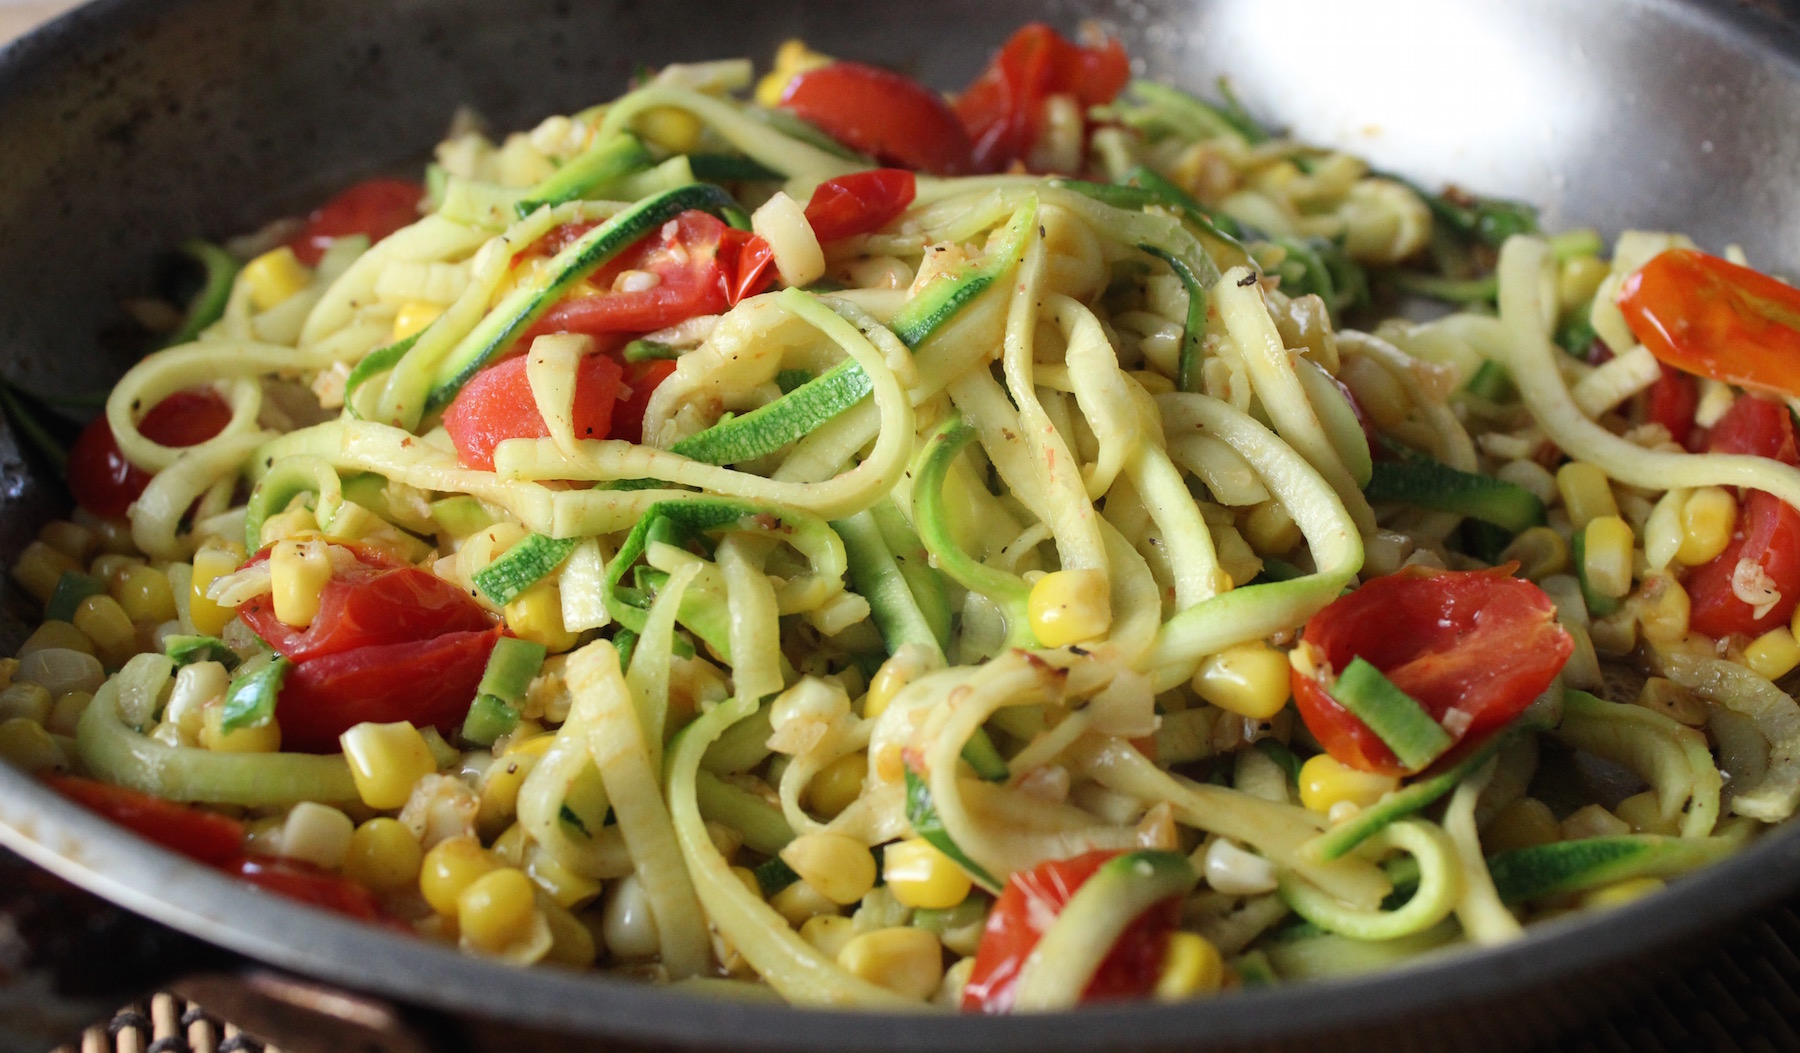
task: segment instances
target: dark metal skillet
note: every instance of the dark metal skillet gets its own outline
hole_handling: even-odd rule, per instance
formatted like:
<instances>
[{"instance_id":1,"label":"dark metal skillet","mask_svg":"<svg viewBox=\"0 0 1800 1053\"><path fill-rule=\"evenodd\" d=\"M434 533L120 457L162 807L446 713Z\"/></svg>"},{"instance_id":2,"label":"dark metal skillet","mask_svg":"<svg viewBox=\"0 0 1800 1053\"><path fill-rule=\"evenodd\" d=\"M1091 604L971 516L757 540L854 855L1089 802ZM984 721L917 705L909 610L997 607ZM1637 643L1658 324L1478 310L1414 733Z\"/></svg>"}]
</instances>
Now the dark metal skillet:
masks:
<instances>
[{"instance_id":1,"label":"dark metal skillet","mask_svg":"<svg viewBox=\"0 0 1800 1053\"><path fill-rule=\"evenodd\" d=\"M1226 72L1254 111L1310 140L1336 142L1428 183L1448 181L1544 203L1549 224L1681 228L1714 247L1737 241L1758 264L1800 273L1800 140L1785 135L1800 116L1800 39L1768 9L1675 0L1366 0L1360 1L1148 0L1040 5L1024 0L829 5L777 0L757 4L450 0L100 0L0 54L0 372L38 392L89 392L129 364L131 349L107 340L119 299L145 288L160 250L198 231L218 235L250 228L360 175L422 154L458 103L470 102L507 128L616 94L636 64L743 54L767 57L783 37L800 34L825 51L905 67L931 84L963 84L1010 29L1035 17L1071 26L1086 13L1107 19L1151 72L1199 89ZM1610 1000L1675 947L1703 941L1755 907L1800 888L1800 831L1790 829L1644 903L1540 931L1515 947L1453 956L1361 980L1251 992L1180 1007L1135 1007L1019 1019L890 1018L706 1001L602 977L506 969L280 902L154 849L0 768L0 843L110 901L194 937L158 960L219 1010L244 1013L292 1048L340 1048L354 1033L495 1049L600 1047L959 1051L1276 1048L1514 1048ZM9 559L63 503L58 488L0 432L0 556ZM36 616L15 593L0 612L0 644L11 650ZM0 1017L22 1019L19 1002L0 1002Z\"/></svg>"}]
</instances>

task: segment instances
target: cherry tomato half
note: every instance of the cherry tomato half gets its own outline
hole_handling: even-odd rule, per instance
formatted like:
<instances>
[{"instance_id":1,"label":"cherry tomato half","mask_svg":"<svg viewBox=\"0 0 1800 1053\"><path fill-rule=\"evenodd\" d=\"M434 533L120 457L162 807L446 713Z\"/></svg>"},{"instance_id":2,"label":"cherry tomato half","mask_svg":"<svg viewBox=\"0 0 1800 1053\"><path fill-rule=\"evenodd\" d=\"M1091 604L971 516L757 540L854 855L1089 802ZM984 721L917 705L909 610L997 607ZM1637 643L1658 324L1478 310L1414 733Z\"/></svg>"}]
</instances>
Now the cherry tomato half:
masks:
<instances>
[{"instance_id":1,"label":"cherry tomato half","mask_svg":"<svg viewBox=\"0 0 1800 1053\"><path fill-rule=\"evenodd\" d=\"M1800 377L1793 365L1800 357L1800 291L1746 267L1690 249L1675 248L1660 253L1621 284L1616 301L1633 333L1658 359L1681 370L1749 388L1787 395L1800 395Z\"/></svg>"},{"instance_id":2,"label":"cherry tomato half","mask_svg":"<svg viewBox=\"0 0 1800 1053\"><path fill-rule=\"evenodd\" d=\"M1698 383L1695 377L1659 362L1660 376L1651 386L1647 395L1647 413L1649 421L1665 425L1675 443L1686 446L1694 430L1694 416L1699 400Z\"/></svg>"},{"instance_id":3,"label":"cherry tomato half","mask_svg":"<svg viewBox=\"0 0 1800 1053\"><path fill-rule=\"evenodd\" d=\"M515 355L479 372L464 386L444 415L444 424L457 450L459 460L465 467L493 470L493 449L504 439L549 437L550 432L536 406L527 375L528 355ZM574 432L577 439L611 437L615 411L620 393L622 371L619 363L609 355L598 353L584 356L577 365L573 413ZM637 421L641 429L641 409Z\"/></svg>"},{"instance_id":4,"label":"cherry tomato half","mask_svg":"<svg viewBox=\"0 0 1800 1053\"><path fill-rule=\"evenodd\" d=\"M300 861L270 857L241 857L222 864L222 869L233 876L275 894L366 922L380 922L404 930L404 926L392 921L381 909L374 894L366 888L344 877Z\"/></svg>"},{"instance_id":5,"label":"cherry tomato half","mask_svg":"<svg viewBox=\"0 0 1800 1053\"><path fill-rule=\"evenodd\" d=\"M880 229L903 212L916 196L916 179L912 172L899 169L876 169L846 175L823 181L815 190L805 209L805 215L820 243L829 242Z\"/></svg>"},{"instance_id":6,"label":"cherry tomato half","mask_svg":"<svg viewBox=\"0 0 1800 1053\"><path fill-rule=\"evenodd\" d=\"M1778 498L1759 490L1745 496L1730 545L1711 561L1693 569L1685 584L1691 601L1690 629L1718 639L1735 633L1757 635L1788 622L1800 601L1800 513ZM1769 457L1790 465L1800 464L1792 418L1785 406L1771 399L1747 395L1740 397L1707 436L1707 451ZM1732 585L1741 561L1752 556L1780 598L1758 617L1756 608L1739 597Z\"/></svg>"},{"instance_id":7,"label":"cherry tomato half","mask_svg":"<svg viewBox=\"0 0 1800 1053\"><path fill-rule=\"evenodd\" d=\"M454 735L466 716L501 628L497 626L483 631L448 632L425 640L368 646L299 662L288 672L277 700L276 711L284 750L327 754L340 749L339 736L358 723L407 721L420 728L434 727L447 736Z\"/></svg>"},{"instance_id":8,"label":"cherry tomato half","mask_svg":"<svg viewBox=\"0 0 1800 1053\"><path fill-rule=\"evenodd\" d=\"M371 546L342 546L355 554L355 563L339 569L322 590L319 611L309 627L297 630L276 618L271 597L265 594L245 602L237 611L242 620L278 653L299 662L372 646L423 641L445 633L488 630L494 619L460 588L435 575L402 562ZM252 564L268 559L267 548L247 561Z\"/></svg>"},{"instance_id":9,"label":"cherry tomato half","mask_svg":"<svg viewBox=\"0 0 1800 1053\"><path fill-rule=\"evenodd\" d=\"M1025 25L1010 38L984 72L957 100L954 109L973 145L974 170L982 172L1005 171L1013 162L1028 160L1041 128L1045 100L1052 95L1073 95L1082 108L1108 103L1124 88L1130 77L1129 60L1120 42L1111 38L1093 47L1078 46L1042 23Z\"/></svg>"},{"instance_id":10,"label":"cherry tomato half","mask_svg":"<svg viewBox=\"0 0 1800 1053\"><path fill-rule=\"evenodd\" d=\"M1380 738L1331 696L1335 672L1361 656L1422 705L1459 743L1476 744L1517 717L1550 683L1574 649L1571 637L1557 623L1551 599L1532 582L1509 576L1504 570L1450 571L1413 567L1367 582L1309 619L1301 646L1308 648L1318 677L1292 672L1291 685L1304 724L1337 761L1363 770L1396 775L1407 773Z\"/></svg>"},{"instance_id":11,"label":"cherry tomato half","mask_svg":"<svg viewBox=\"0 0 1800 1053\"><path fill-rule=\"evenodd\" d=\"M787 85L779 105L814 125L838 141L884 162L940 176L964 175L971 170L971 145L962 123L939 95L900 73L854 62L837 62L798 74Z\"/></svg>"},{"instance_id":12,"label":"cherry tomato half","mask_svg":"<svg viewBox=\"0 0 1800 1053\"><path fill-rule=\"evenodd\" d=\"M124 456L103 413L86 427L71 448L68 463L69 486L78 504L101 517L123 516L150 481L151 475L131 464ZM174 447L192 446L218 435L232 417L229 405L213 390L204 388L171 394L149 410L138 423L139 432L147 438L162 445Z\"/></svg>"},{"instance_id":13,"label":"cherry tomato half","mask_svg":"<svg viewBox=\"0 0 1800 1053\"><path fill-rule=\"evenodd\" d=\"M641 443L644 417L650 399L656 388L675 371L676 362L668 360L651 360L625 364L624 383L631 395L618 401L613 411L611 437L634 443Z\"/></svg>"},{"instance_id":14,"label":"cherry tomato half","mask_svg":"<svg viewBox=\"0 0 1800 1053\"><path fill-rule=\"evenodd\" d=\"M963 995L962 1009L995 1014L1009 1012L1013 1005L1019 973L1037 943L1071 897L1104 863L1122 853L1099 849L1067 859L1046 861L1033 869L1013 874L990 912ZM1104 960L1083 995L1083 1002L1140 998L1149 993L1160 973L1180 905L1173 899L1148 909L1128 926Z\"/></svg>"},{"instance_id":15,"label":"cherry tomato half","mask_svg":"<svg viewBox=\"0 0 1800 1053\"><path fill-rule=\"evenodd\" d=\"M525 347L533 335L561 332L603 334L652 332L701 315L720 313L733 303L732 295L740 291L739 269L747 241L731 236L731 228L708 213L691 209L675 218L601 267L587 281L603 291L593 295L572 297L552 306L520 342Z\"/></svg>"},{"instance_id":16,"label":"cherry tomato half","mask_svg":"<svg viewBox=\"0 0 1800 1053\"><path fill-rule=\"evenodd\" d=\"M367 235L372 242L377 242L419 219L418 205L424 195L422 187L412 182L394 179L374 179L352 185L310 214L304 228L288 244L297 257L308 266L315 266L335 239L356 234Z\"/></svg>"},{"instance_id":17,"label":"cherry tomato half","mask_svg":"<svg viewBox=\"0 0 1800 1053\"><path fill-rule=\"evenodd\" d=\"M242 854L245 829L241 823L230 818L124 787L81 777L53 774L42 777L46 784L64 796L151 841L203 863L217 866Z\"/></svg>"}]
</instances>

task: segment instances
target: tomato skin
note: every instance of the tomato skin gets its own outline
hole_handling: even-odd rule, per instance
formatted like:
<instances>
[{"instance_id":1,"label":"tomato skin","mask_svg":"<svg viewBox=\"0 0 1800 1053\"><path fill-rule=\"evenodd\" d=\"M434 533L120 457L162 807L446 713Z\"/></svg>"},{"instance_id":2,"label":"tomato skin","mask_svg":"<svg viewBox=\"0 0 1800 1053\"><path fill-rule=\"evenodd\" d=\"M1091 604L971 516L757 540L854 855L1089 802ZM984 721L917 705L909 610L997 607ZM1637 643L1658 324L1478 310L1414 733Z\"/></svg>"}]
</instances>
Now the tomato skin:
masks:
<instances>
[{"instance_id":1,"label":"tomato skin","mask_svg":"<svg viewBox=\"0 0 1800 1053\"><path fill-rule=\"evenodd\" d=\"M217 866L241 854L245 830L241 822L126 787L74 776L51 774L43 776L43 782L64 796L151 841L200 862Z\"/></svg>"},{"instance_id":2,"label":"tomato skin","mask_svg":"<svg viewBox=\"0 0 1800 1053\"><path fill-rule=\"evenodd\" d=\"M1116 38L1090 48L1075 44L1040 22L1020 28L1006 43L981 76L956 100L955 111L973 144L974 171L998 172L1028 158L1040 132L1044 100L1054 94L1073 94L1083 108L1110 102L1124 88L1130 77L1129 58Z\"/></svg>"},{"instance_id":3,"label":"tomato skin","mask_svg":"<svg viewBox=\"0 0 1800 1053\"><path fill-rule=\"evenodd\" d=\"M1547 687L1573 651L1573 640L1555 621L1555 608L1549 597L1532 582L1511 577L1503 570L1449 571L1414 566L1368 582L1327 606L1306 623L1302 646L1308 647L1320 674L1333 676L1355 657L1365 658L1443 724L1449 711L1458 710L1468 718L1462 729L1447 725L1454 741L1472 747L1515 718ZM1392 775L1409 774L1379 737L1331 696L1327 683L1294 669L1290 679L1297 707L1309 730L1337 761L1363 770Z\"/></svg>"},{"instance_id":4,"label":"tomato skin","mask_svg":"<svg viewBox=\"0 0 1800 1053\"><path fill-rule=\"evenodd\" d=\"M372 179L352 185L310 214L303 229L288 244L301 262L315 267L335 239L356 234L366 234L374 243L419 219L418 205L425 192L419 184L398 179Z\"/></svg>"},{"instance_id":5,"label":"tomato skin","mask_svg":"<svg viewBox=\"0 0 1800 1053\"><path fill-rule=\"evenodd\" d=\"M1695 377L1659 362L1661 374L1648 390L1647 413L1649 421L1665 425L1675 443L1686 446L1694 430L1694 417L1699 401L1698 383Z\"/></svg>"},{"instance_id":6,"label":"tomato skin","mask_svg":"<svg viewBox=\"0 0 1800 1053\"><path fill-rule=\"evenodd\" d=\"M1800 601L1800 513L1768 492L1752 491L1744 497L1732 541L1716 559L1693 569L1685 583L1691 602L1689 625L1693 631L1718 639L1736 633L1756 635L1788 623ZM1738 398L1707 436L1707 451L1769 457L1790 465L1800 464L1792 418L1784 404L1747 394ZM1752 553L1782 598L1761 617L1731 589L1738 563Z\"/></svg>"},{"instance_id":7,"label":"tomato skin","mask_svg":"<svg viewBox=\"0 0 1800 1053\"><path fill-rule=\"evenodd\" d=\"M721 234L719 258L728 305L734 306L743 299L761 292L773 282L776 276L772 246L759 235L728 227Z\"/></svg>"},{"instance_id":8,"label":"tomato skin","mask_svg":"<svg viewBox=\"0 0 1800 1053\"><path fill-rule=\"evenodd\" d=\"M411 566L370 546L343 546L356 554L356 567L340 571L323 587L319 612L306 630L288 626L275 617L271 598L266 594L245 602L237 611L246 624L277 652L300 663L366 647L422 641L445 633L483 631L491 628L494 619L459 587L426 571ZM269 548L248 559L246 566L268 559Z\"/></svg>"},{"instance_id":9,"label":"tomato skin","mask_svg":"<svg viewBox=\"0 0 1800 1053\"><path fill-rule=\"evenodd\" d=\"M516 355L480 372L467 383L444 414L444 423L458 452L458 460L466 467L492 471L494 449L500 441L513 438L545 438L550 434L534 400L526 373L528 355ZM576 439L609 437L623 373L618 362L608 355L595 353L582 358L577 367L573 422Z\"/></svg>"},{"instance_id":10,"label":"tomato skin","mask_svg":"<svg viewBox=\"0 0 1800 1053\"><path fill-rule=\"evenodd\" d=\"M841 61L801 73L788 82L779 105L826 132L832 138L881 161L940 176L962 175L971 172L971 145L962 123L940 96L902 74L864 64Z\"/></svg>"},{"instance_id":11,"label":"tomato skin","mask_svg":"<svg viewBox=\"0 0 1800 1053\"><path fill-rule=\"evenodd\" d=\"M357 723L407 721L421 728L432 726L449 737L462 725L492 650L503 629L497 626L485 630L445 633L426 640L362 647L301 662L289 670L277 700L276 717L281 729L283 750L329 754L340 749L339 736Z\"/></svg>"},{"instance_id":12,"label":"tomato skin","mask_svg":"<svg viewBox=\"0 0 1800 1053\"><path fill-rule=\"evenodd\" d=\"M1122 853L1114 850L1096 850L1067 859L1046 861L1033 869L1014 873L991 910L962 999L961 1009L994 1014L1009 1012L1013 1006L1019 971L1050 923L1078 890L1101 866ZM1083 1002L1140 998L1152 990L1160 972L1180 906L1173 898L1144 912L1126 928L1083 994Z\"/></svg>"},{"instance_id":13,"label":"tomato skin","mask_svg":"<svg viewBox=\"0 0 1800 1053\"><path fill-rule=\"evenodd\" d=\"M300 861L280 858L240 856L220 865L225 872L241 880L278 895L366 922L378 922L404 930L381 909L375 895L366 888L344 877Z\"/></svg>"},{"instance_id":14,"label":"tomato skin","mask_svg":"<svg viewBox=\"0 0 1800 1053\"><path fill-rule=\"evenodd\" d=\"M1748 388L1788 395L1800 395L1800 376L1792 367L1800 353L1800 291L1754 270L1690 249L1675 248L1662 252L1621 284L1616 301L1633 333L1660 360L1682 370Z\"/></svg>"},{"instance_id":15,"label":"tomato skin","mask_svg":"<svg viewBox=\"0 0 1800 1053\"><path fill-rule=\"evenodd\" d=\"M103 413L87 425L71 448L68 463L69 486L78 504L101 517L123 516L151 480L151 475L126 460ZM214 391L204 388L172 393L147 412L139 422L138 431L153 442L172 447L191 446L216 436L231 421L231 407Z\"/></svg>"},{"instance_id":16,"label":"tomato skin","mask_svg":"<svg viewBox=\"0 0 1800 1053\"><path fill-rule=\"evenodd\" d=\"M626 363L623 383L632 390L630 397L619 401L615 407L610 438L641 444L644 416L651 397L657 387L676 370L676 362L668 360L650 360L642 362Z\"/></svg>"},{"instance_id":17,"label":"tomato skin","mask_svg":"<svg viewBox=\"0 0 1800 1053\"><path fill-rule=\"evenodd\" d=\"M640 333L662 329L696 316L720 313L730 305L732 288L736 281L736 258L729 274L722 256L730 227L706 212L690 210L676 217L608 262L587 280L604 291L595 295L572 297L552 306L519 343L524 347L534 335L561 332L597 334ZM614 290L613 284L626 270L654 273L659 280L653 287L637 291Z\"/></svg>"},{"instance_id":18,"label":"tomato skin","mask_svg":"<svg viewBox=\"0 0 1800 1053\"><path fill-rule=\"evenodd\" d=\"M833 178L819 184L805 208L805 215L819 241L825 243L880 229L902 213L916 196L916 179L911 172L899 169L877 169Z\"/></svg>"}]
</instances>

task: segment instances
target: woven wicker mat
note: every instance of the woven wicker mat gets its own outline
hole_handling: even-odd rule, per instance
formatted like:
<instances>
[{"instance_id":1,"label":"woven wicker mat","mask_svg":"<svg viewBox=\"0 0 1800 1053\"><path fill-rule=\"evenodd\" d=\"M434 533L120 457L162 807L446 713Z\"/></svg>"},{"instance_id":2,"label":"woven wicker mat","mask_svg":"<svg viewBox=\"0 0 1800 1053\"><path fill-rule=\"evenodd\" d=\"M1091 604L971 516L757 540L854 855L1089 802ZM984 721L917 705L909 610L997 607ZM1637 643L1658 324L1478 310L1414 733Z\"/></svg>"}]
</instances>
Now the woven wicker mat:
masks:
<instances>
[{"instance_id":1,"label":"woven wicker mat","mask_svg":"<svg viewBox=\"0 0 1800 1053\"><path fill-rule=\"evenodd\" d=\"M1771 910L1731 933L1716 946L1669 967L1644 992L1613 1011L1530 1053L1783 1053L1800 1048L1800 919L1800 900ZM275 1046L268 1046L168 994L158 994L148 1003L125 1008L106 1025L91 1028L80 1043L54 1053L242 1053L278 1053Z\"/></svg>"}]
</instances>

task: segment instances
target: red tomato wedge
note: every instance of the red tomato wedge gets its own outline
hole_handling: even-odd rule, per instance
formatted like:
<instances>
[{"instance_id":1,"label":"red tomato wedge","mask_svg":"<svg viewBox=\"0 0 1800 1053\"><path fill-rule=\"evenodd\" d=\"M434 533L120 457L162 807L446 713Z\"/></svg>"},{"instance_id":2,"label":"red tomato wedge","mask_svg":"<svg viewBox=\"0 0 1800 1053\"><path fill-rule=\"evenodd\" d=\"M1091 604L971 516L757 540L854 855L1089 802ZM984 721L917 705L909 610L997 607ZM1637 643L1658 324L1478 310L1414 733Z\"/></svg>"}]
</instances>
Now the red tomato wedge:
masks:
<instances>
[{"instance_id":1,"label":"red tomato wedge","mask_svg":"<svg viewBox=\"0 0 1800 1053\"><path fill-rule=\"evenodd\" d=\"M1650 421L1665 425L1675 443L1686 446L1694 430L1694 415L1697 409L1699 396L1697 378L1659 362L1661 374L1649 389L1647 396L1647 414Z\"/></svg>"},{"instance_id":2,"label":"red tomato wedge","mask_svg":"<svg viewBox=\"0 0 1800 1053\"><path fill-rule=\"evenodd\" d=\"M339 571L322 589L319 612L309 627L299 630L276 619L271 598L266 594L245 602L238 610L240 618L277 652L298 663L372 646L423 641L446 633L486 631L494 624L492 616L457 586L369 546L342 546L355 554L355 565ZM248 564L267 560L267 548L253 556Z\"/></svg>"},{"instance_id":3,"label":"red tomato wedge","mask_svg":"<svg viewBox=\"0 0 1800 1053\"><path fill-rule=\"evenodd\" d=\"M856 62L837 62L798 74L787 84L779 105L824 131L834 139L883 162L940 176L964 175L971 171L971 145L962 123L941 96L902 74Z\"/></svg>"},{"instance_id":4,"label":"red tomato wedge","mask_svg":"<svg viewBox=\"0 0 1800 1053\"><path fill-rule=\"evenodd\" d=\"M434 727L447 736L454 734L466 716L501 628L497 626L479 631L448 632L425 640L368 646L299 662L288 672L277 701L276 718L280 726L283 750L329 754L340 749L339 736L357 723L407 721L421 728Z\"/></svg>"},{"instance_id":5,"label":"red tomato wedge","mask_svg":"<svg viewBox=\"0 0 1800 1053\"><path fill-rule=\"evenodd\" d=\"M338 238L359 234L367 235L372 242L377 242L419 219L418 205L424 194L422 186L409 181L393 179L374 179L352 185L310 214L304 227L288 244L297 257L308 266L316 266L326 250Z\"/></svg>"},{"instance_id":6,"label":"red tomato wedge","mask_svg":"<svg viewBox=\"0 0 1800 1053\"><path fill-rule=\"evenodd\" d=\"M1303 642L1319 675L1291 674L1296 705L1309 730L1336 760L1356 768L1391 775L1407 774L1383 740L1331 696L1335 672L1361 656L1425 708L1458 743L1475 744L1512 721L1548 686L1574 649L1571 637L1556 622L1553 601L1533 583L1509 576L1504 570L1448 571L1414 567L1367 582L1314 615L1305 626Z\"/></svg>"},{"instance_id":7,"label":"red tomato wedge","mask_svg":"<svg viewBox=\"0 0 1800 1053\"><path fill-rule=\"evenodd\" d=\"M880 229L903 212L916 196L916 178L912 172L899 169L876 169L846 175L824 181L815 190L805 209L805 215L820 243L829 242Z\"/></svg>"},{"instance_id":8,"label":"red tomato wedge","mask_svg":"<svg viewBox=\"0 0 1800 1053\"><path fill-rule=\"evenodd\" d=\"M123 455L104 414L89 423L71 447L67 466L70 489L78 504L101 517L123 516L150 481L151 475L132 465ZM216 436L230 422L231 410L228 404L210 388L173 393L154 406L139 420L138 429L146 438L166 446L181 447L194 445Z\"/></svg>"},{"instance_id":9,"label":"red tomato wedge","mask_svg":"<svg viewBox=\"0 0 1800 1053\"><path fill-rule=\"evenodd\" d=\"M1731 543L1714 560L1693 569L1685 584L1691 602L1690 629L1718 639L1736 633L1756 635L1788 623L1800 601L1800 513L1768 492L1752 491L1744 498ZM1739 397L1707 437L1707 451L1769 457L1790 465L1800 464L1793 424L1787 408L1774 400L1748 395ZM1732 585L1746 556L1751 558L1779 597L1759 617L1756 607L1739 597Z\"/></svg>"},{"instance_id":10,"label":"red tomato wedge","mask_svg":"<svg viewBox=\"0 0 1800 1053\"><path fill-rule=\"evenodd\" d=\"M308 629L295 629L277 620L267 595L244 603L238 615L274 649L294 661L277 699L276 712L284 750L321 753L336 752L340 734L357 723L406 721L452 734L465 716L500 629L482 607L453 584L367 547L346 546L357 555L354 567L339 570L322 590L320 611ZM250 562L268 558L266 549Z\"/></svg>"},{"instance_id":11,"label":"red tomato wedge","mask_svg":"<svg viewBox=\"0 0 1800 1053\"><path fill-rule=\"evenodd\" d=\"M42 777L46 784L64 796L151 841L200 862L217 866L242 854L245 829L239 821L125 787L80 777L53 774Z\"/></svg>"},{"instance_id":12,"label":"red tomato wedge","mask_svg":"<svg viewBox=\"0 0 1800 1053\"><path fill-rule=\"evenodd\" d=\"M1659 360L1684 371L1754 389L1787 395L1800 395L1800 373L1793 364L1800 359L1800 291L1754 270L1695 250L1678 248L1664 251L1622 282L1616 300L1634 334Z\"/></svg>"},{"instance_id":13,"label":"red tomato wedge","mask_svg":"<svg viewBox=\"0 0 1800 1053\"><path fill-rule=\"evenodd\" d=\"M1021 28L1009 39L981 76L956 100L955 111L973 145L974 171L984 172L1004 171L1016 161L1027 161L1040 132L1045 99L1056 94L1072 95L1083 108L1111 102L1130 79L1129 59L1119 41L1112 39L1088 48L1067 40L1047 25L1036 23Z\"/></svg>"},{"instance_id":14,"label":"red tomato wedge","mask_svg":"<svg viewBox=\"0 0 1800 1053\"><path fill-rule=\"evenodd\" d=\"M572 297L552 306L520 342L525 347L533 335L562 332L605 334L653 332L697 316L720 313L744 296L760 290L772 276L772 253L758 265L759 255L769 251L761 239L738 232L708 213L690 209L675 218L601 267L587 281L603 291L595 295Z\"/></svg>"},{"instance_id":15,"label":"red tomato wedge","mask_svg":"<svg viewBox=\"0 0 1800 1053\"><path fill-rule=\"evenodd\" d=\"M517 355L477 373L462 389L444 415L444 422L463 466L492 471L494 447L508 438L547 438L550 432L539 412L526 374L528 355ZM621 384L622 366L606 354L589 354L577 364L573 416L574 433L578 439L610 437Z\"/></svg>"},{"instance_id":16,"label":"red tomato wedge","mask_svg":"<svg viewBox=\"0 0 1800 1053\"><path fill-rule=\"evenodd\" d=\"M222 865L222 869L233 876L275 894L363 921L383 923L402 931L410 931L383 911L373 893L361 885L342 876L299 861L269 857L240 857Z\"/></svg>"},{"instance_id":17,"label":"red tomato wedge","mask_svg":"<svg viewBox=\"0 0 1800 1053\"><path fill-rule=\"evenodd\" d=\"M624 383L630 391L630 396L619 401L614 410L611 437L634 443L641 443L644 417L650 399L656 388L675 371L676 363L670 360L651 360L625 364Z\"/></svg>"},{"instance_id":18,"label":"red tomato wedge","mask_svg":"<svg viewBox=\"0 0 1800 1053\"><path fill-rule=\"evenodd\" d=\"M1101 849L1067 859L1046 861L1032 870L1013 874L990 912L971 973L963 990L962 1009L994 1014L1005 1013L1012 1009L1020 970L1046 930L1074 894L1104 863L1122 853ZM1179 902L1172 900L1148 909L1127 927L1101 965L1083 995L1083 1002L1140 998L1149 993L1156 983L1177 918Z\"/></svg>"}]
</instances>

